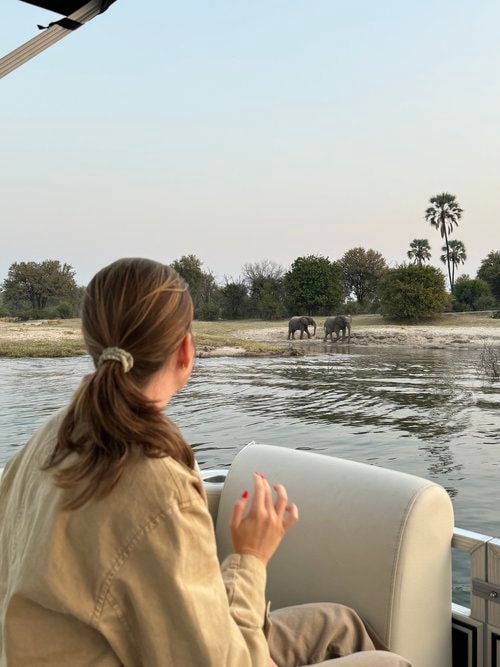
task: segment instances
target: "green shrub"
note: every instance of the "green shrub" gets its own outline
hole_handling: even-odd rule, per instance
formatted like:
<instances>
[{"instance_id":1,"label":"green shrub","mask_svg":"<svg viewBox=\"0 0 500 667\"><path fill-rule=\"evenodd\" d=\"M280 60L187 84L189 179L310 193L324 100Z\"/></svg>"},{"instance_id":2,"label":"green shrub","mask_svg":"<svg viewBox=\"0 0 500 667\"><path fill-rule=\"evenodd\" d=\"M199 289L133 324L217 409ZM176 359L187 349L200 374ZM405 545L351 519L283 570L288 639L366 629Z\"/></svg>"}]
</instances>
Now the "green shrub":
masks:
<instances>
[{"instance_id":1,"label":"green shrub","mask_svg":"<svg viewBox=\"0 0 500 667\"><path fill-rule=\"evenodd\" d=\"M491 295L487 295L479 298L476 303L476 310L481 311L492 310L497 307L497 302L495 298Z\"/></svg>"},{"instance_id":2,"label":"green shrub","mask_svg":"<svg viewBox=\"0 0 500 667\"><path fill-rule=\"evenodd\" d=\"M2 305L0 305L0 318L9 317L10 315L9 309Z\"/></svg>"},{"instance_id":3,"label":"green shrub","mask_svg":"<svg viewBox=\"0 0 500 667\"><path fill-rule=\"evenodd\" d=\"M73 306L69 302L65 301L61 301L55 309L58 317L62 319L70 319L75 315Z\"/></svg>"},{"instance_id":4,"label":"green shrub","mask_svg":"<svg viewBox=\"0 0 500 667\"><path fill-rule=\"evenodd\" d=\"M55 308L51 308L49 309L31 309L23 311L18 314L18 318L25 321L28 320L42 320L57 319L58 315Z\"/></svg>"},{"instance_id":5,"label":"green shrub","mask_svg":"<svg viewBox=\"0 0 500 667\"><path fill-rule=\"evenodd\" d=\"M381 279L379 286L380 312L385 317L406 321L416 321L427 318L444 311L450 300L445 288L445 279L443 273L434 267L425 265L408 265L404 264L396 268L388 270Z\"/></svg>"},{"instance_id":6,"label":"green shrub","mask_svg":"<svg viewBox=\"0 0 500 667\"><path fill-rule=\"evenodd\" d=\"M352 299L347 299L345 303L338 308L338 314L344 315L345 314L352 315L356 315L360 314L362 309L360 305L356 300Z\"/></svg>"},{"instance_id":7,"label":"green shrub","mask_svg":"<svg viewBox=\"0 0 500 667\"><path fill-rule=\"evenodd\" d=\"M259 300L256 307L257 315L260 319L267 320L276 320L285 317L286 312L282 303L278 296L270 287L266 286L261 292Z\"/></svg>"},{"instance_id":8,"label":"green shrub","mask_svg":"<svg viewBox=\"0 0 500 667\"><path fill-rule=\"evenodd\" d=\"M487 282L478 278L472 279L465 275L457 279L454 286L453 295L453 311L469 311L488 310L495 307L496 301L492 294L489 286Z\"/></svg>"},{"instance_id":9,"label":"green shrub","mask_svg":"<svg viewBox=\"0 0 500 667\"><path fill-rule=\"evenodd\" d=\"M199 320L206 321L217 321L220 317L220 309L213 301L208 303L203 303L200 307L197 315Z\"/></svg>"}]
</instances>

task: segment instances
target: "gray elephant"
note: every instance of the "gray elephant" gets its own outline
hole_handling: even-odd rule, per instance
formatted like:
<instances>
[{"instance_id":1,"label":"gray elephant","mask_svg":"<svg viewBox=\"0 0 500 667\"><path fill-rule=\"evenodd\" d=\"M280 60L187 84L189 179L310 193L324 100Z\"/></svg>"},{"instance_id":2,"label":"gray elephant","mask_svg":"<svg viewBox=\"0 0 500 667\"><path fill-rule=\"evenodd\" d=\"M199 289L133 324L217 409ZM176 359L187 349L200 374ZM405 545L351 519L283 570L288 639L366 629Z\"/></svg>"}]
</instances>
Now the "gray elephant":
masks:
<instances>
[{"instance_id":1,"label":"gray elephant","mask_svg":"<svg viewBox=\"0 0 500 667\"><path fill-rule=\"evenodd\" d=\"M305 331L309 340L311 337L308 328L309 325L314 327L313 337L316 333L316 324L315 320L311 317L307 316L294 316L289 320L288 329L288 339L294 339L295 331L300 330L300 339L302 339Z\"/></svg>"},{"instance_id":2,"label":"gray elephant","mask_svg":"<svg viewBox=\"0 0 500 667\"><path fill-rule=\"evenodd\" d=\"M342 331L342 339L344 342L346 335L346 329L347 331L347 341L349 344L350 340L352 321L352 315L341 315L327 318L324 324L325 335L324 336L324 342L326 342L329 335L332 342L336 342L338 341L340 332ZM333 333L336 333L336 339L333 341Z\"/></svg>"}]
</instances>

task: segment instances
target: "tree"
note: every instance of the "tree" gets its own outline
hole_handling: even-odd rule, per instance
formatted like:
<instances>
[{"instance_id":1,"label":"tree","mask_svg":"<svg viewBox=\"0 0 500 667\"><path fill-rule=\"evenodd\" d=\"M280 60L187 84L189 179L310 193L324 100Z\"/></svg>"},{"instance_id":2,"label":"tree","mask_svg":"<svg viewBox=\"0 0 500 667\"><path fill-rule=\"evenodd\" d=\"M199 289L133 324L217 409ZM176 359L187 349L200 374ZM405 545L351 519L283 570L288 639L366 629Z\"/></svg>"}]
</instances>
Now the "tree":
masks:
<instances>
[{"instance_id":1,"label":"tree","mask_svg":"<svg viewBox=\"0 0 500 667\"><path fill-rule=\"evenodd\" d=\"M215 276L211 270L209 270L202 273L203 278L200 290L201 300L203 304L209 304L217 300L219 293L220 289L216 282Z\"/></svg>"},{"instance_id":2,"label":"tree","mask_svg":"<svg viewBox=\"0 0 500 667\"><path fill-rule=\"evenodd\" d=\"M0 287L0 318L6 317L10 315L10 313L8 309L4 304L4 297L2 289Z\"/></svg>"},{"instance_id":3,"label":"tree","mask_svg":"<svg viewBox=\"0 0 500 667\"><path fill-rule=\"evenodd\" d=\"M306 313L310 315L319 310L332 311L337 309L342 302L343 298L340 269L337 264L330 261L327 257L313 255L304 257L298 257L292 264L291 268L285 275L285 283L286 301L290 311L301 314Z\"/></svg>"},{"instance_id":4,"label":"tree","mask_svg":"<svg viewBox=\"0 0 500 667\"><path fill-rule=\"evenodd\" d=\"M377 286L380 279L387 269L385 258L378 252L373 250L366 250L360 246L349 250L345 253L339 262L346 296L354 293L358 303L363 306L376 294Z\"/></svg>"},{"instance_id":5,"label":"tree","mask_svg":"<svg viewBox=\"0 0 500 667\"><path fill-rule=\"evenodd\" d=\"M248 309L248 294L247 289L244 283L240 281L236 281L226 278L226 284L220 289L222 313L223 318L228 319L239 319L247 315Z\"/></svg>"},{"instance_id":6,"label":"tree","mask_svg":"<svg viewBox=\"0 0 500 667\"><path fill-rule=\"evenodd\" d=\"M215 301L210 301L202 304L199 309L198 315L198 319L202 321L217 321L220 317L220 308Z\"/></svg>"},{"instance_id":7,"label":"tree","mask_svg":"<svg viewBox=\"0 0 500 667\"><path fill-rule=\"evenodd\" d=\"M38 311L45 309L50 298L65 299L73 303L78 294L78 288L75 281L75 273L72 267L66 263L62 264L57 260L46 260L40 263L32 262L15 262L9 268L7 277L3 283L3 299L13 312L19 312L27 308Z\"/></svg>"},{"instance_id":8,"label":"tree","mask_svg":"<svg viewBox=\"0 0 500 667\"><path fill-rule=\"evenodd\" d=\"M417 321L443 311L447 306L449 297L446 292L444 274L438 269L431 266L412 264L408 265L404 264L396 268L388 270L380 281L379 292L381 312L384 316L400 320L406 320Z\"/></svg>"},{"instance_id":9,"label":"tree","mask_svg":"<svg viewBox=\"0 0 500 667\"><path fill-rule=\"evenodd\" d=\"M259 262L249 263L245 263L242 268L243 281L247 286L251 297L258 297L259 293L263 290L265 285L269 284L279 289L282 288L284 274L285 272L283 267L275 262L270 260L263 260Z\"/></svg>"},{"instance_id":10,"label":"tree","mask_svg":"<svg viewBox=\"0 0 500 667\"><path fill-rule=\"evenodd\" d=\"M453 298L454 296L453 307L454 311L467 311L488 310L495 307L495 300L492 294L488 283L480 278L472 279L467 275L463 275L457 279L454 285Z\"/></svg>"},{"instance_id":11,"label":"tree","mask_svg":"<svg viewBox=\"0 0 500 667\"><path fill-rule=\"evenodd\" d=\"M428 239L414 239L410 244L410 249L407 253L408 258L416 264L421 265L427 261L429 261L431 257L430 246Z\"/></svg>"},{"instance_id":12,"label":"tree","mask_svg":"<svg viewBox=\"0 0 500 667\"><path fill-rule=\"evenodd\" d=\"M211 271L203 271L202 267L203 263L196 255L191 254L183 256L179 259L172 262L172 266L188 285L189 291L193 301L195 316L199 316L201 307L205 304L209 304L217 294L219 288L216 283L215 277Z\"/></svg>"},{"instance_id":13,"label":"tree","mask_svg":"<svg viewBox=\"0 0 500 667\"><path fill-rule=\"evenodd\" d=\"M266 283L260 293L258 301L256 305L256 314L260 319L269 320L276 320L285 317L286 313L281 292L277 292L271 283Z\"/></svg>"},{"instance_id":14,"label":"tree","mask_svg":"<svg viewBox=\"0 0 500 667\"><path fill-rule=\"evenodd\" d=\"M455 283L455 269L460 264L464 264L467 258L465 246L460 240L450 240L447 246L442 247L443 254L440 257L441 261L446 265L451 266L451 276L450 281L451 292L453 292Z\"/></svg>"},{"instance_id":15,"label":"tree","mask_svg":"<svg viewBox=\"0 0 500 667\"><path fill-rule=\"evenodd\" d=\"M203 278L199 293L200 301L197 311L197 315L198 319L206 321L214 321L219 319L221 314L220 301L221 295L219 286L217 285L215 277L212 271L209 270L202 273Z\"/></svg>"},{"instance_id":16,"label":"tree","mask_svg":"<svg viewBox=\"0 0 500 667\"><path fill-rule=\"evenodd\" d=\"M430 198L430 202L431 206L426 209L425 218L431 225L437 229L445 240L447 262L450 285L450 290L453 289L449 243L448 237L452 233L455 226L458 226L458 222L461 218L463 210L459 205L454 195L445 192Z\"/></svg>"},{"instance_id":17,"label":"tree","mask_svg":"<svg viewBox=\"0 0 500 667\"><path fill-rule=\"evenodd\" d=\"M243 281L248 289L250 297L250 307L253 315L260 317L261 306L259 304L262 298L269 304L269 296L272 291L275 297L274 301L282 311L284 307L284 268L272 260L261 260L263 261L252 263L247 263L243 265L242 270Z\"/></svg>"},{"instance_id":18,"label":"tree","mask_svg":"<svg viewBox=\"0 0 500 667\"><path fill-rule=\"evenodd\" d=\"M188 285L189 291L192 299L195 312L198 310L202 302L202 291L204 283L204 274L202 270L202 262L195 254L183 255L180 259L172 261L172 266Z\"/></svg>"},{"instance_id":19,"label":"tree","mask_svg":"<svg viewBox=\"0 0 500 667\"><path fill-rule=\"evenodd\" d=\"M486 258L482 260L477 273L477 277L487 282L495 298L500 301L500 251L491 251Z\"/></svg>"}]
</instances>

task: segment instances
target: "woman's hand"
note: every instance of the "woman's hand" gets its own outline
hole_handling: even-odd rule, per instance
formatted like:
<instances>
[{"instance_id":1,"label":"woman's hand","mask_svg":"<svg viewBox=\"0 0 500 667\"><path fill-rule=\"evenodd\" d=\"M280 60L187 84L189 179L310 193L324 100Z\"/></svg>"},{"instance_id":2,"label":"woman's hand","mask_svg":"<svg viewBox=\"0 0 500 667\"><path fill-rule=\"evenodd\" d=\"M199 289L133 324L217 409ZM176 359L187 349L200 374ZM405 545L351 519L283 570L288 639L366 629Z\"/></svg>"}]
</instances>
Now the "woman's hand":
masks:
<instances>
[{"instance_id":1,"label":"woman's hand","mask_svg":"<svg viewBox=\"0 0 500 667\"><path fill-rule=\"evenodd\" d=\"M273 504L273 497L271 488L268 482L261 473L254 473L254 495L246 516L245 511L249 502L247 490L243 493L241 497L235 504L230 525L234 549L236 553L245 554L251 554L258 557L266 566L280 543L285 533L298 520L298 511L295 504L289 504L287 494L284 486L280 484L273 485L276 495L276 500Z\"/></svg>"}]
</instances>

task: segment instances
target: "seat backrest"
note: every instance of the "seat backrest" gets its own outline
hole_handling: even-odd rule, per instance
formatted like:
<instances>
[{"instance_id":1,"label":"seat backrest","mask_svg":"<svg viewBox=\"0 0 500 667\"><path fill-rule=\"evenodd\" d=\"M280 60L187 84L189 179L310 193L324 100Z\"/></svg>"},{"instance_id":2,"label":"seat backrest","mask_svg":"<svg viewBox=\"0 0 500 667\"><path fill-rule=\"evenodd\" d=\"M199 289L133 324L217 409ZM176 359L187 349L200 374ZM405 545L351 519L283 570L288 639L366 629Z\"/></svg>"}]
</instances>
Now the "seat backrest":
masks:
<instances>
[{"instance_id":1,"label":"seat backrest","mask_svg":"<svg viewBox=\"0 0 500 667\"><path fill-rule=\"evenodd\" d=\"M261 471L271 483L280 482L286 486L290 499L299 506L300 521L289 531L269 565L267 594L273 608L315 601L335 601L355 608L369 626L389 649L406 657L417 667L449 667L451 663L451 542L453 530L453 514L450 499L443 488L425 479L369 465L313 453L252 443L242 450L234 460L223 488L216 521L216 534L221 560L232 550L229 523L233 505L244 489L252 489L252 472Z\"/></svg>"}]
</instances>

